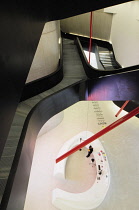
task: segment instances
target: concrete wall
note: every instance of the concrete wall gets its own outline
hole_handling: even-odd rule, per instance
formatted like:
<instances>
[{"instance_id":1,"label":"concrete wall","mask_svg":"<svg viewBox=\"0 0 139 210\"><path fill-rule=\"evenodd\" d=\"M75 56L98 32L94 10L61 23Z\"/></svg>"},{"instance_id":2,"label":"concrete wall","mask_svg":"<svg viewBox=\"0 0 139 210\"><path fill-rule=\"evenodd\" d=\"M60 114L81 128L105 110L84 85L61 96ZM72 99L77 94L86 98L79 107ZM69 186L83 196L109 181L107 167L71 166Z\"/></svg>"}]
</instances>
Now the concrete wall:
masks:
<instances>
[{"instance_id":1,"label":"concrete wall","mask_svg":"<svg viewBox=\"0 0 139 210\"><path fill-rule=\"evenodd\" d=\"M117 61L124 67L135 65L139 65L139 1L133 1L131 2L126 3L116 6L112 7L108 9L107 8L107 12L114 12L112 23L111 31L111 35L110 39L113 45L114 50Z\"/></svg>"},{"instance_id":2,"label":"concrete wall","mask_svg":"<svg viewBox=\"0 0 139 210\"><path fill-rule=\"evenodd\" d=\"M60 49L59 45L60 35L60 22L58 21L50 21L52 22L47 22L44 27L39 43L33 60L28 76L26 82L27 83L40 78L48 75L52 73L57 69L60 55Z\"/></svg>"},{"instance_id":3,"label":"concrete wall","mask_svg":"<svg viewBox=\"0 0 139 210\"><path fill-rule=\"evenodd\" d=\"M81 35L81 36L85 36L89 37L90 35L90 13L87 13L80 15L65 19L61 20L61 30L64 32ZM108 13L104 13L103 8L102 10L98 10L94 12L93 13L93 37L96 38L104 40L108 40L110 39L110 35L112 19L113 14Z\"/></svg>"}]
</instances>

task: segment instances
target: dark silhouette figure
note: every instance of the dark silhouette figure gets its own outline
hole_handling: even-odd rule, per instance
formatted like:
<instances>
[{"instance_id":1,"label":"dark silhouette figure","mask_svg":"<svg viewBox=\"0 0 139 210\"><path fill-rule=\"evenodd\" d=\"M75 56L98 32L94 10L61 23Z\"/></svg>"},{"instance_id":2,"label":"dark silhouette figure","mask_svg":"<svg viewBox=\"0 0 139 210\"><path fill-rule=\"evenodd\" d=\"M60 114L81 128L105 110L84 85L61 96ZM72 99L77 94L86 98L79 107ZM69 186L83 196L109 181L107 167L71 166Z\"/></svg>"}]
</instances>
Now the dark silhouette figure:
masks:
<instances>
[{"instance_id":1,"label":"dark silhouette figure","mask_svg":"<svg viewBox=\"0 0 139 210\"><path fill-rule=\"evenodd\" d=\"M87 156L86 155L87 158L90 157L90 156L93 151L93 148L90 144L89 148Z\"/></svg>"},{"instance_id":2,"label":"dark silhouette figure","mask_svg":"<svg viewBox=\"0 0 139 210\"><path fill-rule=\"evenodd\" d=\"M82 151L82 148L80 148L79 151ZM80 143L82 140L82 138L80 138Z\"/></svg>"}]
</instances>

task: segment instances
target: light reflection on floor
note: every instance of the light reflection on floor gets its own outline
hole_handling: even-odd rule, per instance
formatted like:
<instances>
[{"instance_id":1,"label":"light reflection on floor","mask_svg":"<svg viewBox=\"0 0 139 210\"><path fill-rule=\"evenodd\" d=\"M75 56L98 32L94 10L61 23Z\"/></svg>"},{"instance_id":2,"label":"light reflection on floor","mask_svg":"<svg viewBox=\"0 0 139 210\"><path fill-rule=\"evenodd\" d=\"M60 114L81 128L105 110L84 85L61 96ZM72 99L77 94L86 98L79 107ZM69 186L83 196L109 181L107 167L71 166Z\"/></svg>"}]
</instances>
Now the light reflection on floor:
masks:
<instances>
[{"instance_id":1,"label":"light reflection on floor","mask_svg":"<svg viewBox=\"0 0 139 210\"><path fill-rule=\"evenodd\" d=\"M92 53L91 51L90 56L90 65L95 68L98 69L98 67L95 53ZM88 61L89 59L89 52L84 50L84 52L87 58Z\"/></svg>"}]
</instances>

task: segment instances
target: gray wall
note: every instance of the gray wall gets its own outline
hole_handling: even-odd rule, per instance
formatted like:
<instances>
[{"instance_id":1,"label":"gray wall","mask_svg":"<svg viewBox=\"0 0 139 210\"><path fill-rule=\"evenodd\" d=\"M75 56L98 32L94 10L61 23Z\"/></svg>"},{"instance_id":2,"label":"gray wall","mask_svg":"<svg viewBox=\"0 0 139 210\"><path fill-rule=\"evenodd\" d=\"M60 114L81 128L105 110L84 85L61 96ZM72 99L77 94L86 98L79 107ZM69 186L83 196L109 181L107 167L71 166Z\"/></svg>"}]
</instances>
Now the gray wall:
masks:
<instances>
[{"instance_id":1,"label":"gray wall","mask_svg":"<svg viewBox=\"0 0 139 210\"><path fill-rule=\"evenodd\" d=\"M38 46L32 63L28 76L26 82L27 83L32 81L43 77L48 75L52 73L57 69L59 61L60 55L60 46L59 41L61 40L60 29L60 22L58 21L52 21L46 23L42 32Z\"/></svg>"},{"instance_id":2,"label":"gray wall","mask_svg":"<svg viewBox=\"0 0 139 210\"><path fill-rule=\"evenodd\" d=\"M90 13L86 13L81 15L76 16L61 20L61 30L64 32L75 34L88 37L90 36ZM109 13L105 13L103 9L102 10L98 10L94 12L93 13L93 28L92 33L93 31L93 37L96 38L109 41L110 37L110 35L112 19L113 14Z\"/></svg>"}]
</instances>

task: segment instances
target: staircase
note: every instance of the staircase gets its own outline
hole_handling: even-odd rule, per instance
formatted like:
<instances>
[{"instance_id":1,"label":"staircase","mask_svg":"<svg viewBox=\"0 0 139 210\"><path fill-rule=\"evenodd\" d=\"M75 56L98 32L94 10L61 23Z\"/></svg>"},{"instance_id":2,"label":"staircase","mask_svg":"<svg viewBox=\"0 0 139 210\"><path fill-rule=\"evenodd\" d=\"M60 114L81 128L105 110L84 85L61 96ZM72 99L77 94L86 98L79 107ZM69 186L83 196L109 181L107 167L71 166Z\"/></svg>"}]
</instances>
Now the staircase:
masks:
<instances>
[{"instance_id":1,"label":"staircase","mask_svg":"<svg viewBox=\"0 0 139 210\"><path fill-rule=\"evenodd\" d=\"M113 70L121 68L121 67L116 61L114 57L113 52L108 50L107 48L99 47L98 48L100 61L103 66L105 70Z\"/></svg>"}]
</instances>

